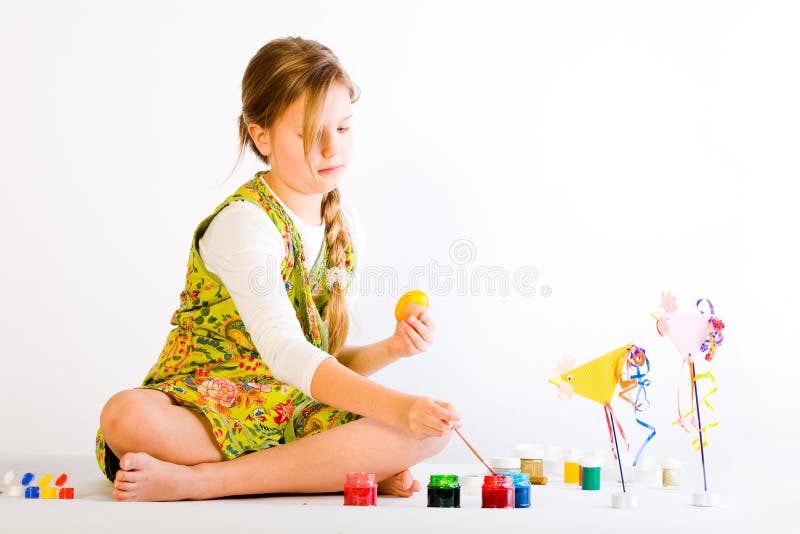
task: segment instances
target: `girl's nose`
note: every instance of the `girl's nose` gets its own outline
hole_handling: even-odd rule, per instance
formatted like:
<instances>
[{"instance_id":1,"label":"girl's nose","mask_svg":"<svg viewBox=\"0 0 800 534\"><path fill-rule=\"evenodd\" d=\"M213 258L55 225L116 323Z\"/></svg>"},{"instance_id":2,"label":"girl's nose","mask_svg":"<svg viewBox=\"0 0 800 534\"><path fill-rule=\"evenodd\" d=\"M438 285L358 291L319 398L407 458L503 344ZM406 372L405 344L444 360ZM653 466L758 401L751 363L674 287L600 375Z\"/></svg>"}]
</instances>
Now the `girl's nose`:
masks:
<instances>
[{"instance_id":1,"label":"girl's nose","mask_svg":"<svg viewBox=\"0 0 800 534\"><path fill-rule=\"evenodd\" d=\"M337 136L332 134L328 130L324 130L322 136L321 143L321 147L322 157L329 158L335 156L339 150L339 142Z\"/></svg>"}]
</instances>

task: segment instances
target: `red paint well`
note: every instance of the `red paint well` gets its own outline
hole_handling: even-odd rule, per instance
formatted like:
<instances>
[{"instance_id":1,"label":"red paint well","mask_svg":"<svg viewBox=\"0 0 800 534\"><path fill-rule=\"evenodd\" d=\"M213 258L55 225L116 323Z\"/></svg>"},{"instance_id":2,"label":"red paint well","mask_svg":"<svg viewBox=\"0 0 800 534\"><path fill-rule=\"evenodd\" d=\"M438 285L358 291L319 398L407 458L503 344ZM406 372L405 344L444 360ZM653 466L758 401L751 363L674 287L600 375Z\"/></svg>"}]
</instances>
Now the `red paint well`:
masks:
<instances>
[{"instance_id":1,"label":"red paint well","mask_svg":"<svg viewBox=\"0 0 800 534\"><path fill-rule=\"evenodd\" d=\"M513 483L513 478L501 475L499 476L485 476L482 491L482 508L514 508L515 504L514 498L515 494L515 489Z\"/></svg>"},{"instance_id":2,"label":"red paint well","mask_svg":"<svg viewBox=\"0 0 800 534\"><path fill-rule=\"evenodd\" d=\"M375 475L371 473L348 473L346 477L344 488L344 506L377 506L377 484L375 480Z\"/></svg>"}]
</instances>

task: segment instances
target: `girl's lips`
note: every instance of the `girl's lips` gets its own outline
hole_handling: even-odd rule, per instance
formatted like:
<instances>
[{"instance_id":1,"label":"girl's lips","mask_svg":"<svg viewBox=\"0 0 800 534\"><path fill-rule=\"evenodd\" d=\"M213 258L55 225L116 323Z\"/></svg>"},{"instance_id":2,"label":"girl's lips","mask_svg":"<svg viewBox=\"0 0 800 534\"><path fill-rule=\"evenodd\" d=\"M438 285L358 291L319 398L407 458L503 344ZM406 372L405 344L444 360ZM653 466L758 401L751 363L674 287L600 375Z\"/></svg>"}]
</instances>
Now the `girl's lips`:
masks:
<instances>
[{"instance_id":1,"label":"girl's lips","mask_svg":"<svg viewBox=\"0 0 800 534\"><path fill-rule=\"evenodd\" d=\"M319 172L322 173L330 173L334 172L338 170L343 166L340 165L338 166L336 166L320 170Z\"/></svg>"}]
</instances>

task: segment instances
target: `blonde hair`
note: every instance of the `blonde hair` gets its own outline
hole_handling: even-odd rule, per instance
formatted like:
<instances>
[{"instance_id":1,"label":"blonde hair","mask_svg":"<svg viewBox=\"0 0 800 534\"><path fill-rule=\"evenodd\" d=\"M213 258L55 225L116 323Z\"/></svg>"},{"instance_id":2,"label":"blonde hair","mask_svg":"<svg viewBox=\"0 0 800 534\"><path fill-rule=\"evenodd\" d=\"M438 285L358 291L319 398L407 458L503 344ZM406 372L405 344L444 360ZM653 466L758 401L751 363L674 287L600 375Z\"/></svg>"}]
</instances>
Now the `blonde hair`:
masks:
<instances>
[{"instance_id":1,"label":"blonde hair","mask_svg":"<svg viewBox=\"0 0 800 534\"><path fill-rule=\"evenodd\" d=\"M260 153L248 132L248 125L255 123L268 131L288 107L300 97L306 95L303 122L303 142L306 161L314 177L321 180L310 160L311 150L321 137L320 118L326 95L333 82L340 82L348 88L352 104L361 96L359 89L348 76L331 50L318 42L298 37L275 39L262 47L249 62L242 80L242 112L239 118L239 151L237 166L248 146L260 160L269 165L269 157ZM345 268L345 251L351 240L340 207L340 191L336 188L323 196L321 214L326 230L327 268ZM345 343L350 323L343 287L338 282L330 287L330 296L323 318L328 330L328 352L335 355Z\"/></svg>"}]
</instances>

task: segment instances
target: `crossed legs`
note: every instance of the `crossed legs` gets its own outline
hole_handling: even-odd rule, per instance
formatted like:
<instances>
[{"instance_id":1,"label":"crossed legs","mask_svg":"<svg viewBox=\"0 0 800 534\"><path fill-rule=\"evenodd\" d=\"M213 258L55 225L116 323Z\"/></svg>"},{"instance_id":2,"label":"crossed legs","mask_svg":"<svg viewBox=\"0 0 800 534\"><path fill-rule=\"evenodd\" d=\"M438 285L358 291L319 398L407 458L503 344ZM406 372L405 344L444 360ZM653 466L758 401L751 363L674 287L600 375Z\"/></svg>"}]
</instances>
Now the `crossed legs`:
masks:
<instances>
[{"instance_id":1,"label":"crossed legs","mask_svg":"<svg viewBox=\"0 0 800 534\"><path fill-rule=\"evenodd\" d=\"M108 446L120 459L120 470L116 475L114 497L121 500L164 500L207 499L231 495L278 493L312 493L340 491L346 472L357 471L373 472L381 483L383 491L408 496L416 489L407 469L442 450L449 440L449 432L442 437L417 440L390 426L372 419L360 419L321 433L279 446L246 454L233 460L223 461L207 420L190 410L173 404L167 395L155 390L136 389L119 393L110 399L101 414L101 426Z\"/></svg>"}]
</instances>

